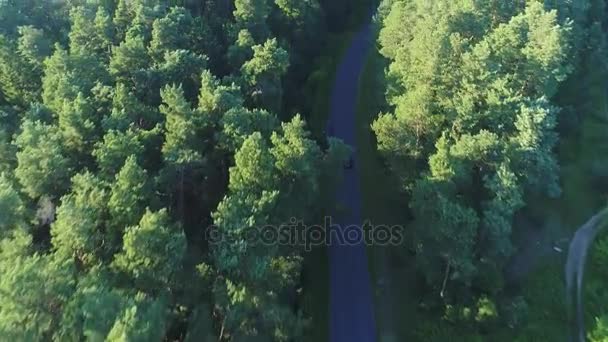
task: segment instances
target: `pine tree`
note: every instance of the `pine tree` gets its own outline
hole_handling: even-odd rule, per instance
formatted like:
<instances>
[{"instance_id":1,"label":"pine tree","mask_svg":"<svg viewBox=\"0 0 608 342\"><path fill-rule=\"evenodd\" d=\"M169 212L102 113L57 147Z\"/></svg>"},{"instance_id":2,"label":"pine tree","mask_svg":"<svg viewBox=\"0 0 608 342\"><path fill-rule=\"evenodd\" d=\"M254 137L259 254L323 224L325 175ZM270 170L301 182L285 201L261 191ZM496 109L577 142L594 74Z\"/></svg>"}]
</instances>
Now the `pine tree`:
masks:
<instances>
[{"instance_id":1,"label":"pine tree","mask_svg":"<svg viewBox=\"0 0 608 342\"><path fill-rule=\"evenodd\" d=\"M194 19L186 9L178 7L172 7L165 17L155 20L153 25L152 38L150 45L150 54L157 63L162 61L165 53L175 50L181 50L191 48Z\"/></svg>"},{"instance_id":2,"label":"pine tree","mask_svg":"<svg viewBox=\"0 0 608 342\"><path fill-rule=\"evenodd\" d=\"M203 157L200 154L200 144L196 136L197 129L193 111L190 105L184 97L183 91L180 87L172 86L167 86L162 90L161 95L164 103L160 108L161 113L165 115L166 120L165 127L165 142L162 149L165 160L169 163L178 165L182 165L201 162Z\"/></svg>"},{"instance_id":3,"label":"pine tree","mask_svg":"<svg viewBox=\"0 0 608 342\"><path fill-rule=\"evenodd\" d=\"M129 6L128 0L118 0L114 14L113 23L116 30L116 42L122 42L126 37L126 33L134 17L131 9Z\"/></svg>"},{"instance_id":4,"label":"pine tree","mask_svg":"<svg viewBox=\"0 0 608 342\"><path fill-rule=\"evenodd\" d=\"M107 56L113 41L113 29L111 19L102 7L98 8L95 14L83 7L76 7L70 11L70 17L72 25L69 35L70 43L70 53L80 55L93 53L101 56Z\"/></svg>"},{"instance_id":5,"label":"pine tree","mask_svg":"<svg viewBox=\"0 0 608 342\"><path fill-rule=\"evenodd\" d=\"M147 172L138 165L134 154L126 159L124 166L116 176L115 181L111 188L111 195L109 199L108 206L111 217L112 225L120 231L128 227L136 225L144 213L146 208L146 204L150 203L151 193L151 189L148 180Z\"/></svg>"},{"instance_id":6,"label":"pine tree","mask_svg":"<svg viewBox=\"0 0 608 342\"><path fill-rule=\"evenodd\" d=\"M40 94L40 69L36 69L36 65L31 63L30 60L20 56L16 43L0 34L0 94L8 103L24 107L39 100Z\"/></svg>"},{"instance_id":7,"label":"pine tree","mask_svg":"<svg viewBox=\"0 0 608 342\"><path fill-rule=\"evenodd\" d=\"M140 135L135 131L130 129L124 132L113 130L109 130L104 137L102 142L97 143L93 154L96 159L99 168L102 174L106 177L111 178L120 171L126 161L131 155L138 156L143 156L144 148Z\"/></svg>"},{"instance_id":8,"label":"pine tree","mask_svg":"<svg viewBox=\"0 0 608 342\"><path fill-rule=\"evenodd\" d=\"M269 30L266 21L270 13L270 7L267 0L236 0L234 3L234 10L233 14L239 28L243 28L249 30L257 41L262 41L267 38Z\"/></svg>"},{"instance_id":9,"label":"pine tree","mask_svg":"<svg viewBox=\"0 0 608 342\"><path fill-rule=\"evenodd\" d=\"M0 239L7 236L9 232L15 229L24 228L25 226L25 209L24 204L21 199L12 182L5 173L0 173L0 212L4 213L0 219Z\"/></svg>"},{"instance_id":10,"label":"pine tree","mask_svg":"<svg viewBox=\"0 0 608 342\"><path fill-rule=\"evenodd\" d=\"M97 128L99 123L94 121L95 116L92 107L82 93L79 93L73 101L65 101L62 110L58 114L58 124L64 138L64 145L69 150L84 153L88 153L97 139Z\"/></svg>"},{"instance_id":11,"label":"pine tree","mask_svg":"<svg viewBox=\"0 0 608 342\"><path fill-rule=\"evenodd\" d=\"M287 71L289 64L289 56L287 52L279 46L276 39L270 39L262 45L257 45L252 47L254 53L252 58L243 65L241 69L242 73L250 89L249 94L254 102L263 108L267 108L271 111L275 112L279 112L281 108L282 89L281 80Z\"/></svg>"},{"instance_id":12,"label":"pine tree","mask_svg":"<svg viewBox=\"0 0 608 342\"><path fill-rule=\"evenodd\" d=\"M104 231L104 226L107 208L108 194L105 184L90 173L77 174L72 179L72 193L61 197L61 204L57 210L57 217L51 228L51 241L59 256L75 260L80 264L90 268L100 261L108 247L103 245L107 242L112 243L111 236Z\"/></svg>"},{"instance_id":13,"label":"pine tree","mask_svg":"<svg viewBox=\"0 0 608 342\"><path fill-rule=\"evenodd\" d=\"M165 289L170 285L177 273L181 269L186 247L185 235L181 229L170 222L167 211L163 210L156 212L146 211L138 225L130 227L125 232L122 251L115 257L114 266L125 273L134 280L138 288L149 291L156 291Z\"/></svg>"},{"instance_id":14,"label":"pine tree","mask_svg":"<svg viewBox=\"0 0 608 342\"><path fill-rule=\"evenodd\" d=\"M141 74L150 66L150 58L146 50L143 37L136 35L129 35L121 44L113 49L112 56L110 60L109 70L111 75L118 81L124 84L128 84L134 89L146 88L147 84L141 82Z\"/></svg>"},{"instance_id":15,"label":"pine tree","mask_svg":"<svg viewBox=\"0 0 608 342\"><path fill-rule=\"evenodd\" d=\"M18 165L15 171L15 176L19 181L25 193L32 198L38 198L44 195L56 196L64 193L68 187L74 163L69 157L63 145L63 138L58 127L37 122L25 121L21 128L22 132L16 137L15 143L18 149L17 158Z\"/></svg>"}]
</instances>

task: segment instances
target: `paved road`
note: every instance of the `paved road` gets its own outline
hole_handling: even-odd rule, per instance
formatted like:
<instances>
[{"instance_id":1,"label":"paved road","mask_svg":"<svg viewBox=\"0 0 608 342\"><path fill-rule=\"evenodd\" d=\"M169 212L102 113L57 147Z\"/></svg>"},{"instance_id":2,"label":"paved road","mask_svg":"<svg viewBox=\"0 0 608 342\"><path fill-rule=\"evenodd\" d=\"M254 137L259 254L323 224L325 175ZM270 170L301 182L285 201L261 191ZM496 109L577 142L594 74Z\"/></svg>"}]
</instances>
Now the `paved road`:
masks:
<instances>
[{"instance_id":1,"label":"paved road","mask_svg":"<svg viewBox=\"0 0 608 342\"><path fill-rule=\"evenodd\" d=\"M330 342L376 342L376 328L374 314L373 299L365 245L361 243L348 246L334 243L329 247L330 271ZM356 147L355 130L355 118L359 77L363 69L368 50L372 41L371 25L367 25L354 38L338 69L332 94L330 118L327 131L332 135L341 139L352 147ZM361 232L361 197L359 183L358 160L355 152L353 169L345 170L344 181L337 193L337 200L340 205L349 210L347 214L336 218L343 232L346 227L357 225L356 229L349 228L356 238L356 232Z\"/></svg>"},{"instance_id":2,"label":"paved road","mask_svg":"<svg viewBox=\"0 0 608 342\"><path fill-rule=\"evenodd\" d=\"M600 230L605 226L600 222L608 215L608 210L604 210L590 219L590 220L577 230L570 244L565 270L567 295L569 306L576 308L574 327L575 329L574 340L584 342L586 335L584 325L584 320L582 290L585 267L589 248Z\"/></svg>"}]
</instances>

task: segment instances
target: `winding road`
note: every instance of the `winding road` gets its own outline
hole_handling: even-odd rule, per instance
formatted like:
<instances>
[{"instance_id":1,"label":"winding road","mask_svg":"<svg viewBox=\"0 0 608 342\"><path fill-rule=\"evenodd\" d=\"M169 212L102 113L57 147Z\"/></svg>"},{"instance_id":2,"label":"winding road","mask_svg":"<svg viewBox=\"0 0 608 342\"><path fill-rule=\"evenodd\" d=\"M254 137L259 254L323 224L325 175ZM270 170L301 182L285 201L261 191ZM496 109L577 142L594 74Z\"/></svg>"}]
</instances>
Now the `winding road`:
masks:
<instances>
[{"instance_id":1,"label":"winding road","mask_svg":"<svg viewBox=\"0 0 608 342\"><path fill-rule=\"evenodd\" d=\"M361 241L350 245L333 242L329 248L330 278L330 342L375 342L377 333L374 315L373 298L365 244ZM359 182L358 162L356 152L355 119L359 78L362 72L372 39L371 24L366 24L364 28L356 34L338 68L332 92L330 114L327 131L353 148L353 167L345 170L344 180L337 192L337 201L340 207L347 209L348 214L335 216L343 233L347 229L361 233L361 196Z\"/></svg>"},{"instance_id":2,"label":"winding road","mask_svg":"<svg viewBox=\"0 0 608 342\"><path fill-rule=\"evenodd\" d=\"M586 335L584 325L584 317L582 291L585 267L590 246L599 232L605 225L601 224L602 220L608 214L608 210L605 210L594 216L586 223L577 230L570 243L565 270L567 297L569 306L576 309L574 325L574 340L584 342Z\"/></svg>"}]
</instances>

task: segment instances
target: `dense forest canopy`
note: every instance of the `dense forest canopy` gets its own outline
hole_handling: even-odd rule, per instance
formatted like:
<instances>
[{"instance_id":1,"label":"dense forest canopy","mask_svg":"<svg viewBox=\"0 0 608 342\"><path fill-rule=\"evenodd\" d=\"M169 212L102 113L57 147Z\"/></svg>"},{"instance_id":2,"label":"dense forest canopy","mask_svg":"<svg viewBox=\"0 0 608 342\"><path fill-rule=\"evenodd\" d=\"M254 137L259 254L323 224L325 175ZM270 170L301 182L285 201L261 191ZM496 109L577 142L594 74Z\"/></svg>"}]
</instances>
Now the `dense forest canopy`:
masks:
<instances>
[{"instance_id":1,"label":"dense forest canopy","mask_svg":"<svg viewBox=\"0 0 608 342\"><path fill-rule=\"evenodd\" d=\"M156 1L152 0L84 1L0 1L0 274L0 337L20 341L96 341L225 340L242 341L253 336L263 340L286 341L301 337L307 327L308 315L297 308L303 252L299 246L262 247L245 243L246 228L286 222L293 217L309 220L318 213L323 180L336 174L347 148L335 139L321 145L312 139L302 115L311 109L298 93L311 70L310 62L321 52L327 12L316 0ZM212 225L228 238L226 243L209 244L205 230Z\"/></svg>"},{"instance_id":2,"label":"dense forest canopy","mask_svg":"<svg viewBox=\"0 0 608 342\"><path fill-rule=\"evenodd\" d=\"M319 295L322 309L315 313L303 300L313 277L325 288L326 254L312 275L305 272L306 261L315 260L302 246L250 243L253 227L280 227L298 221L315 224L326 214L340 211L332 193L344 170L362 168L362 178L372 169L386 179L361 179L379 193L361 204L366 215L374 198L401 200L379 212L397 211L407 241L370 258L375 300L391 280L405 278L416 298L411 304L415 319L378 314L410 329L407 341L551 341L566 337L568 319L562 282L562 243L548 242L550 253L528 256L525 251L538 248L527 234L548 235L545 225L556 231L546 239L569 238L572 229L606 204L608 189L608 8L605 0L75 0L0 0L0 341L308 341L326 315L327 299ZM372 24L375 44L361 79L356 124L358 147L353 150L337 139L324 137L332 78L344 46L368 19L372 5L379 5ZM587 289L589 341L605 341L608 335L607 291L608 236L601 235L591 251ZM509 271L514 259L523 259L525 271ZM384 278L382 272L401 262L407 266ZM374 107L368 122L360 124L367 105ZM378 299L375 315L385 309ZM386 193L382 184L396 183ZM378 104L365 103L376 95Z\"/></svg>"},{"instance_id":3,"label":"dense forest canopy","mask_svg":"<svg viewBox=\"0 0 608 342\"><path fill-rule=\"evenodd\" d=\"M523 194L529 191L542 192L549 196L559 196L558 165L553 150L556 143L555 127L559 110L550 100L559 85L572 70L572 22L560 22L556 10L546 10L539 2L530 2L526 6L507 1L500 8L487 1L434 2L396 1L380 34L383 55L392 60L389 69L389 103L395 107L394 113L381 116L374 124L381 150L387 153L412 190L411 208L419 221L416 237L422 268L429 278L439 285L445 269L452 279L470 285L476 273L494 274L512 253L510 238L512 215L524 205ZM428 161L428 168L421 175L408 176L409 167ZM401 23L405 20L412 22L411 28L403 29ZM495 290L495 283L490 282L488 290Z\"/></svg>"},{"instance_id":4,"label":"dense forest canopy","mask_svg":"<svg viewBox=\"0 0 608 342\"><path fill-rule=\"evenodd\" d=\"M527 305L512 287L507 292L504 268L518 250L513 244L515 216L524 217L545 203L564 202L562 184L573 182L559 177L574 169L597 184L593 192L583 193L584 188L566 190L579 192L579 197L593 198L598 191L605 202L604 169L597 168L607 160L598 154L594 162L594 172L581 163L569 165L565 172L560 169L559 147L569 146L582 154L590 127L605 127L606 115L601 98L606 98L606 83L598 79L606 76L606 9L604 1L494 1L472 0L450 1L386 0L381 5L377 22L379 51L386 60L386 109L372 124L379 147L410 200L402 206L415 218L410 229L417 270L424 277L431 306L443 314L445 320L486 333L493 330L491 320L498 316L504 322L521 322ZM606 147L605 130L593 140L598 150ZM560 334L547 326L543 340ZM524 340L535 340L535 335L517 335ZM467 335L468 340L476 340L480 335ZM593 338L601 340L601 332Z\"/></svg>"}]
</instances>

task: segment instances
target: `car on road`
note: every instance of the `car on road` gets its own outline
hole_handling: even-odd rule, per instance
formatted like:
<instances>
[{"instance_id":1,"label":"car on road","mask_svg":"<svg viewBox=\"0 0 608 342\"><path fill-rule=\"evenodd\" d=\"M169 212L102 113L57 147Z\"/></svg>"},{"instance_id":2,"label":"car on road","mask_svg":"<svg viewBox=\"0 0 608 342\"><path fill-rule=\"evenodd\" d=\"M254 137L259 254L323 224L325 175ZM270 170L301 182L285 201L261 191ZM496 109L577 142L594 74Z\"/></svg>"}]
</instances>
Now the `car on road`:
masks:
<instances>
[{"instance_id":1,"label":"car on road","mask_svg":"<svg viewBox=\"0 0 608 342\"><path fill-rule=\"evenodd\" d=\"M349 170L354 168L354 158L352 154L351 154L347 160L345 161L343 165L345 170Z\"/></svg>"}]
</instances>

